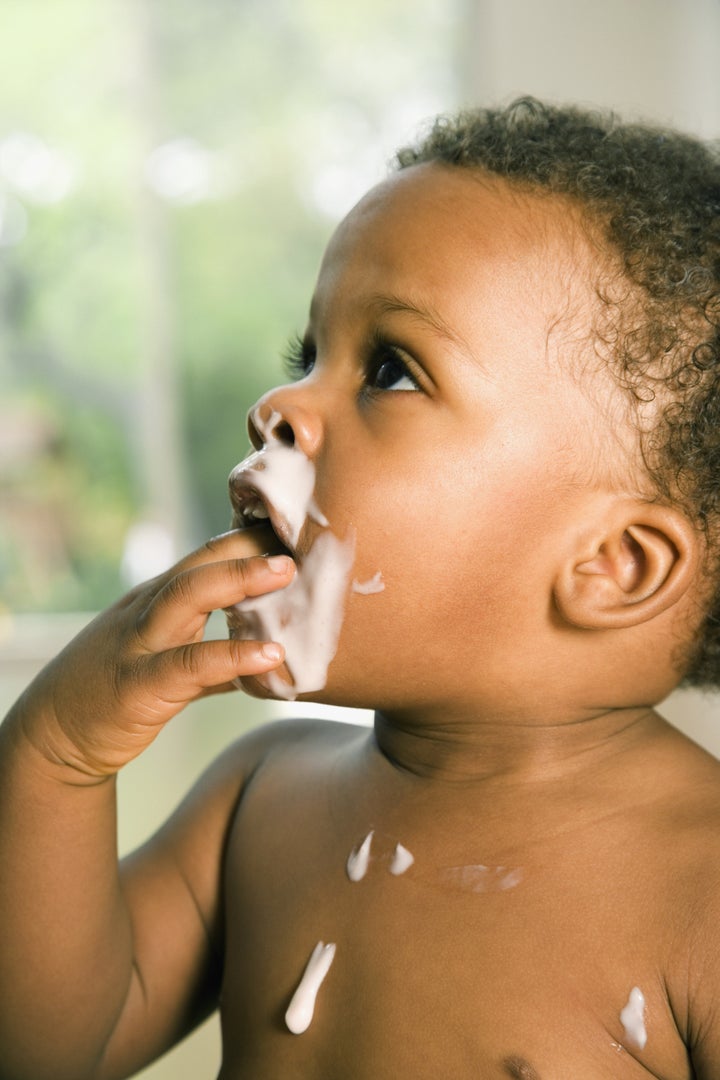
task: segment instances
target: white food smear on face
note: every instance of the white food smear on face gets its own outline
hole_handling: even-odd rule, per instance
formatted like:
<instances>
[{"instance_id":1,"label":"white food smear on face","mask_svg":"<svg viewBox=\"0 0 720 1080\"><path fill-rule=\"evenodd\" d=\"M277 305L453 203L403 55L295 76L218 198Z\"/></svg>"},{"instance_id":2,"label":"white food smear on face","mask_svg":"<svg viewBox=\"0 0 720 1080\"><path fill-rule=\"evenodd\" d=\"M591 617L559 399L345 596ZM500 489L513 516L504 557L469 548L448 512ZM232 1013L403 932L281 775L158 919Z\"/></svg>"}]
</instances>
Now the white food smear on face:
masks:
<instances>
[{"instance_id":1,"label":"white food smear on face","mask_svg":"<svg viewBox=\"0 0 720 1080\"><path fill-rule=\"evenodd\" d=\"M274 670L258 678L275 697L293 701L299 694L315 692L325 686L328 667L336 652L354 554L354 538L351 533L342 541L329 530L328 522L314 502L315 466L297 447L281 442L273 432L282 418L275 412L263 426L254 418L267 444L233 469L230 482L244 483L261 494L272 508L275 522L280 523L281 537L294 551L306 520L310 519L323 528L305 556L297 562L296 574L290 584L282 590L245 600L229 609L230 635L246 640L276 641L285 647L285 665L293 682L289 684Z\"/></svg>"},{"instance_id":2,"label":"white food smear on face","mask_svg":"<svg viewBox=\"0 0 720 1080\"><path fill-rule=\"evenodd\" d=\"M382 572L378 571L372 578L364 582L360 582L356 579L353 580L352 585L353 592L364 595L369 595L378 593L384 591L385 587L385 583L382 579Z\"/></svg>"},{"instance_id":3,"label":"white food smear on face","mask_svg":"<svg viewBox=\"0 0 720 1080\"><path fill-rule=\"evenodd\" d=\"M346 864L346 873L351 882L358 882L364 877L367 871L369 863L371 845L374 831L370 831L365 838L360 846L352 851L348 857Z\"/></svg>"},{"instance_id":4,"label":"white food smear on face","mask_svg":"<svg viewBox=\"0 0 720 1080\"><path fill-rule=\"evenodd\" d=\"M647 1040L647 1033L645 1025L645 999L643 993L638 987L634 987L630 992L629 998L627 1003L620 1013L620 1019L625 1031L626 1041L641 1050L645 1047Z\"/></svg>"},{"instance_id":5,"label":"white food smear on face","mask_svg":"<svg viewBox=\"0 0 720 1080\"><path fill-rule=\"evenodd\" d=\"M336 947L334 943L324 944L321 940L315 947L308 962L300 982L292 998L285 1015L285 1021L288 1028L293 1034L300 1034L307 1030L313 1018L317 994L334 960Z\"/></svg>"},{"instance_id":6,"label":"white food smear on face","mask_svg":"<svg viewBox=\"0 0 720 1080\"><path fill-rule=\"evenodd\" d=\"M342 543L329 531L318 536L290 584L284 589L255 598L250 598L236 605L233 610L241 616L241 626L233 629L234 635L246 639L277 641L285 647L285 663L293 681L289 685L273 670L260 678L276 697L292 700L299 694L320 690L325 684L329 665L335 654L342 622L344 597L354 552L352 537Z\"/></svg>"},{"instance_id":7,"label":"white food smear on face","mask_svg":"<svg viewBox=\"0 0 720 1080\"><path fill-rule=\"evenodd\" d=\"M252 486L271 502L277 514L288 525L287 544L293 548L297 545L302 527L307 517L328 528L328 521L316 506L313 497L315 478L315 468L312 462L296 448L275 440L269 442L267 447L252 454L233 470L232 476L242 473L252 477Z\"/></svg>"}]
</instances>

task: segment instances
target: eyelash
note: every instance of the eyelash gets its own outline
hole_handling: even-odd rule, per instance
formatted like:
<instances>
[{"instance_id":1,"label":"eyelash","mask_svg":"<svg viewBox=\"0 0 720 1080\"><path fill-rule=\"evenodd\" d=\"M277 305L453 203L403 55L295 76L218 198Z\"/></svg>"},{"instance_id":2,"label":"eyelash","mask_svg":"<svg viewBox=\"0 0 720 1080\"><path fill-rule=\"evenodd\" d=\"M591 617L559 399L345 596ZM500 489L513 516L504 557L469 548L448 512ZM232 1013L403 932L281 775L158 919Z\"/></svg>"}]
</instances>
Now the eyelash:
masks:
<instances>
[{"instance_id":1,"label":"eyelash","mask_svg":"<svg viewBox=\"0 0 720 1080\"><path fill-rule=\"evenodd\" d=\"M401 349L378 335L373 340L370 358L366 366L364 388L365 393L382 393L388 391L390 387L383 387L372 384L386 363L394 362L402 369L403 377L408 379L416 390L420 389L418 382L408 366ZM283 354L284 368L293 381L297 381L309 375L314 366L316 358L316 349L296 334L289 341Z\"/></svg>"},{"instance_id":2,"label":"eyelash","mask_svg":"<svg viewBox=\"0 0 720 1080\"><path fill-rule=\"evenodd\" d=\"M300 380L309 374L315 364L316 350L305 342L299 334L295 334L288 342L283 354L283 362L286 373L294 381Z\"/></svg>"}]
</instances>

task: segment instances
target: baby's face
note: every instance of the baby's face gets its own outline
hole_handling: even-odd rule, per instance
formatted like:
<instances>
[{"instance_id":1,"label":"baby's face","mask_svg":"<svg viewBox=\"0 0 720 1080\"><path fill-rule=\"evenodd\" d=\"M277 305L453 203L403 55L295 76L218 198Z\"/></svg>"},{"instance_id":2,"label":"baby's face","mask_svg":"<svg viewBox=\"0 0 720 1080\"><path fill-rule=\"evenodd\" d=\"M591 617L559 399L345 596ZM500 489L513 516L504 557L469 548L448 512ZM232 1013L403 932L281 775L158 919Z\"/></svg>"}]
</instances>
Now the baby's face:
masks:
<instances>
[{"instance_id":1,"label":"baby's face","mask_svg":"<svg viewBox=\"0 0 720 1080\"><path fill-rule=\"evenodd\" d=\"M300 566L323 529L354 542L353 579L369 582L380 570L385 589L365 595L348 589L338 651L329 668L326 688L312 698L386 710L421 707L443 709L451 700L471 706L477 695L506 683L551 617L552 584L568 545L569 531L581 525L584 500L606 482L594 439L602 411L612 408L613 385L607 372L595 373L591 390L581 388L572 358L583 345L591 350L592 287L583 241L556 203L513 195L503 184L486 182L466 170L424 165L401 172L369 193L337 229L322 264L305 335L305 377L264 396L254 410L257 429L271 424L276 437L314 464L314 514L307 517L294 550Z\"/></svg>"}]
</instances>

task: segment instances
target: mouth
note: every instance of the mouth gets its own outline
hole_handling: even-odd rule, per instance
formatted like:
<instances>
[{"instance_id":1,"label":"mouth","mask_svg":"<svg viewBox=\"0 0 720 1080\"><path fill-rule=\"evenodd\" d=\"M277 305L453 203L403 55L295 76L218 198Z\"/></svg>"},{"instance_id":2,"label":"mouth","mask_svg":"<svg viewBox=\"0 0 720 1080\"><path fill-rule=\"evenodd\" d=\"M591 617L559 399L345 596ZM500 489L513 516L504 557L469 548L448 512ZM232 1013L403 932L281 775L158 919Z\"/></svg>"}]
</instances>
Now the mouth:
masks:
<instances>
[{"instance_id":1,"label":"mouth","mask_svg":"<svg viewBox=\"0 0 720 1080\"><path fill-rule=\"evenodd\" d=\"M244 530L260 527L272 529L280 549L272 554L286 554L295 559L296 554L290 543L290 526L256 488L248 485L233 490L232 496L233 514L233 528Z\"/></svg>"}]
</instances>

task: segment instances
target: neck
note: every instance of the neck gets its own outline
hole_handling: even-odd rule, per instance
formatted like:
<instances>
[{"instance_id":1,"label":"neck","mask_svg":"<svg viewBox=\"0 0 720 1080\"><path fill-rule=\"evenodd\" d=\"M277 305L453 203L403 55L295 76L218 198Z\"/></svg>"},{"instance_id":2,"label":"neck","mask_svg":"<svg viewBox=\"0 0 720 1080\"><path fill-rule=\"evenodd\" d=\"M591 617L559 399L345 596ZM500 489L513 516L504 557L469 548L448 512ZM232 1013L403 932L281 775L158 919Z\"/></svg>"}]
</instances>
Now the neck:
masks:
<instances>
[{"instance_id":1,"label":"neck","mask_svg":"<svg viewBox=\"0 0 720 1080\"><path fill-rule=\"evenodd\" d=\"M416 776L448 782L494 781L515 783L534 780L555 781L598 768L607 758L633 748L662 722L648 705L599 711L583 716L550 721L540 719L474 718L466 722L444 719L438 722L402 713L376 713L374 723L375 739L380 750L393 765Z\"/></svg>"}]
</instances>

